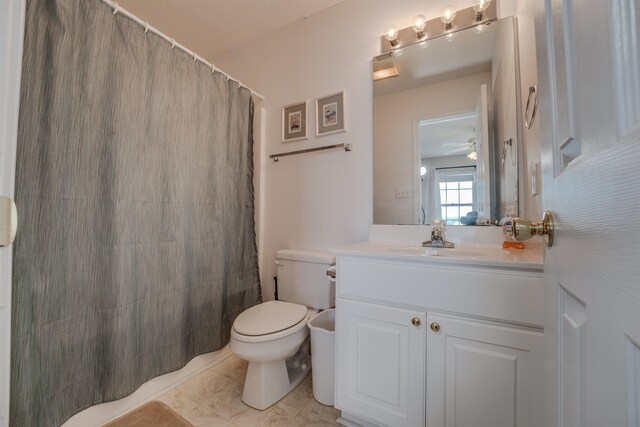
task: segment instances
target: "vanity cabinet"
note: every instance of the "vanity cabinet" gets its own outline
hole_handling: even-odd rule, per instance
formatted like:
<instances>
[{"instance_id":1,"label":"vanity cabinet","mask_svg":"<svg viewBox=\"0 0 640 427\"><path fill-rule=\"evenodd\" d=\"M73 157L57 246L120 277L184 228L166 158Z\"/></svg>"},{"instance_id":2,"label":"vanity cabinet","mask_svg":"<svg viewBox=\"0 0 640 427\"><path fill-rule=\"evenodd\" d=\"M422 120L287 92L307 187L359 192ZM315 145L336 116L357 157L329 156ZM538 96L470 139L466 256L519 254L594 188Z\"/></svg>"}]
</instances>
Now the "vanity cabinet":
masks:
<instances>
[{"instance_id":1,"label":"vanity cabinet","mask_svg":"<svg viewBox=\"0 0 640 427\"><path fill-rule=\"evenodd\" d=\"M543 340L542 328L543 304L542 272L534 269L512 269L389 260L339 255L336 314L336 404L346 418L364 425L395 426L463 427L538 426L542 422L541 383Z\"/></svg>"},{"instance_id":2,"label":"vanity cabinet","mask_svg":"<svg viewBox=\"0 0 640 427\"><path fill-rule=\"evenodd\" d=\"M341 298L337 305L339 316L336 329L340 330L337 346L341 349L337 354L339 370L336 378L340 404L357 414L364 415L384 425L401 427L424 425L424 404L425 349L426 337L423 326L427 315L423 312L360 302Z\"/></svg>"}]
</instances>

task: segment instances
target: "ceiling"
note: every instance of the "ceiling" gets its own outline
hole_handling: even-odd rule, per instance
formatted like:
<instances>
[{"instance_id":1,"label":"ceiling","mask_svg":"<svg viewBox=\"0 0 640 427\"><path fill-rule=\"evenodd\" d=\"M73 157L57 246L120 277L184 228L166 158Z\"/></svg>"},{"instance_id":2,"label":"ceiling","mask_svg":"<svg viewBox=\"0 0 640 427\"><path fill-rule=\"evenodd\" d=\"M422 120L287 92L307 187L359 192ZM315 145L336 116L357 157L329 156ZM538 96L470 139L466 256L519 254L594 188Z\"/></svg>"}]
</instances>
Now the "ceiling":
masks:
<instances>
[{"instance_id":1,"label":"ceiling","mask_svg":"<svg viewBox=\"0 0 640 427\"><path fill-rule=\"evenodd\" d=\"M466 155L474 150L468 139L475 138L476 134L476 114L474 112L467 114L454 116L443 118L436 120L426 120L419 123L419 138L421 150L421 158L428 158L459 155Z\"/></svg>"},{"instance_id":2,"label":"ceiling","mask_svg":"<svg viewBox=\"0 0 640 427\"><path fill-rule=\"evenodd\" d=\"M251 42L338 3L343 0L118 0L119 5L202 57L210 61L218 55Z\"/></svg>"},{"instance_id":3,"label":"ceiling","mask_svg":"<svg viewBox=\"0 0 640 427\"><path fill-rule=\"evenodd\" d=\"M383 61L395 64L400 76L374 82L374 96L379 96L413 88L437 83L482 72L491 71L491 65L494 54L497 37L499 33L499 25L486 25L480 34L475 28L461 31L448 36L441 37L425 42L412 45L395 51L392 57Z\"/></svg>"}]
</instances>

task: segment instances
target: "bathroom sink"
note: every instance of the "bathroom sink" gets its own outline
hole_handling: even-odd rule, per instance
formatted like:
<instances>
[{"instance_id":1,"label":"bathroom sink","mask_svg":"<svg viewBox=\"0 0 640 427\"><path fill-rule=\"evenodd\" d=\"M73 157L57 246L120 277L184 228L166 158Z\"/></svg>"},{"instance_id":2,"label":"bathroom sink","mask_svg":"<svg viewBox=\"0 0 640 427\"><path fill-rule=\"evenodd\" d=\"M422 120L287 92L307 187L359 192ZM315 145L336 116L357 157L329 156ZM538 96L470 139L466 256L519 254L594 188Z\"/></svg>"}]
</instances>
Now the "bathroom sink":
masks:
<instances>
[{"instance_id":1,"label":"bathroom sink","mask_svg":"<svg viewBox=\"0 0 640 427\"><path fill-rule=\"evenodd\" d=\"M385 248L387 252L391 252L399 254L419 256L432 257L459 258L472 258L485 257L493 254L493 252L499 251L502 256L510 253L500 248L495 248L487 246L481 247L471 245L467 247L457 247L452 249L444 248L437 248L417 246L411 246L398 246Z\"/></svg>"},{"instance_id":2,"label":"bathroom sink","mask_svg":"<svg viewBox=\"0 0 640 427\"><path fill-rule=\"evenodd\" d=\"M481 244L466 242L455 242L454 249L442 248L422 247L421 242L411 241L398 242L377 240L356 243L336 249L339 253L347 255L354 255L369 256L400 260L415 261L429 263L445 263L467 265L475 265L514 268L528 268L541 269L543 261L541 250L504 250L501 245L493 244Z\"/></svg>"},{"instance_id":3,"label":"bathroom sink","mask_svg":"<svg viewBox=\"0 0 640 427\"><path fill-rule=\"evenodd\" d=\"M486 256L486 253L479 251L475 250L453 249L445 249L425 248L426 255L433 256L441 256L448 257L446 256L455 257L471 257Z\"/></svg>"}]
</instances>

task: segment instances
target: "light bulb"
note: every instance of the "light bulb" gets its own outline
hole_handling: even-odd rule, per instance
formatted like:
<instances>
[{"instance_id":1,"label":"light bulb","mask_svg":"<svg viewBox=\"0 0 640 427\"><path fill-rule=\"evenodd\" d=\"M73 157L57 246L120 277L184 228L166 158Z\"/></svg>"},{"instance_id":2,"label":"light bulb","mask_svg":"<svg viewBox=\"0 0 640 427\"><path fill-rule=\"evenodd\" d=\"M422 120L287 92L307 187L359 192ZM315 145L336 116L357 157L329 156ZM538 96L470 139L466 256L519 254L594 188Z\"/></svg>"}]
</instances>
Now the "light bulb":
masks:
<instances>
[{"instance_id":1,"label":"light bulb","mask_svg":"<svg viewBox=\"0 0 640 427\"><path fill-rule=\"evenodd\" d=\"M477 158L477 152L475 151L472 152L467 155L467 156L469 159L476 160Z\"/></svg>"},{"instance_id":2,"label":"light bulb","mask_svg":"<svg viewBox=\"0 0 640 427\"><path fill-rule=\"evenodd\" d=\"M483 12L488 8L491 3L491 0L474 0L474 2L472 6L473 9L476 13L476 21L479 21L483 19Z\"/></svg>"},{"instance_id":3,"label":"light bulb","mask_svg":"<svg viewBox=\"0 0 640 427\"><path fill-rule=\"evenodd\" d=\"M397 36L398 38L398 30L396 26L394 25L389 25L385 30L385 32L384 37L390 42L391 46L396 46L398 43Z\"/></svg>"},{"instance_id":4,"label":"light bulb","mask_svg":"<svg viewBox=\"0 0 640 427\"><path fill-rule=\"evenodd\" d=\"M445 25L445 30L449 30L453 28L453 24L452 23L457 13L454 7L450 5L444 8L442 12L441 18L440 18Z\"/></svg>"},{"instance_id":5,"label":"light bulb","mask_svg":"<svg viewBox=\"0 0 640 427\"><path fill-rule=\"evenodd\" d=\"M420 171L420 175L423 176L425 175L427 171L426 167L422 166L421 165Z\"/></svg>"},{"instance_id":6,"label":"light bulb","mask_svg":"<svg viewBox=\"0 0 640 427\"><path fill-rule=\"evenodd\" d=\"M487 26L488 25L480 24L475 26L475 32L479 34L483 33L485 30Z\"/></svg>"},{"instance_id":7,"label":"light bulb","mask_svg":"<svg viewBox=\"0 0 640 427\"><path fill-rule=\"evenodd\" d=\"M480 12L484 12L489 6L491 2L491 0L475 0L472 6L474 10L476 13Z\"/></svg>"},{"instance_id":8,"label":"light bulb","mask_svg":"<svg viewBox=\"0 0 640 427\"><path fill-rule=\"evenodd\" d=\"M427 21L424 15L418 15L413 18L412 25L413 30L416 32L416 36L419 40L426 36L425 35L425 29Z\"/></svg>"}]
</instances>

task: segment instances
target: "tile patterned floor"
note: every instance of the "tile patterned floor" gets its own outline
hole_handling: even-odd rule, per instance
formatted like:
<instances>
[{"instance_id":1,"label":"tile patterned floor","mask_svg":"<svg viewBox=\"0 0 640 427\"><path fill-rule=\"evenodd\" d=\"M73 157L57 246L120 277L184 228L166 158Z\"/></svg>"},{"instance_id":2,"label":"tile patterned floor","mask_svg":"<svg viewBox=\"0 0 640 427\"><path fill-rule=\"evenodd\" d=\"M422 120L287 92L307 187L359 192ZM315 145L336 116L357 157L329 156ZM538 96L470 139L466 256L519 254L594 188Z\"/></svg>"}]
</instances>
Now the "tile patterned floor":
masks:
<instances>
[{"instance_id":1,"label":"tile patterned floor","mask_svg":"<svg viewBox=\"0 0 640 427\"><path fill-rule=\"evenodd\" d=\"M241 400L243 385L248 363L232 355L221 362L157 399L164 402L196 427L317 427L338 425L335 421L340 415L340 410L322 405L313 398L311 374L281 401L264 411L258 411L244 404Z\"/></svg>"}]
</instances>

